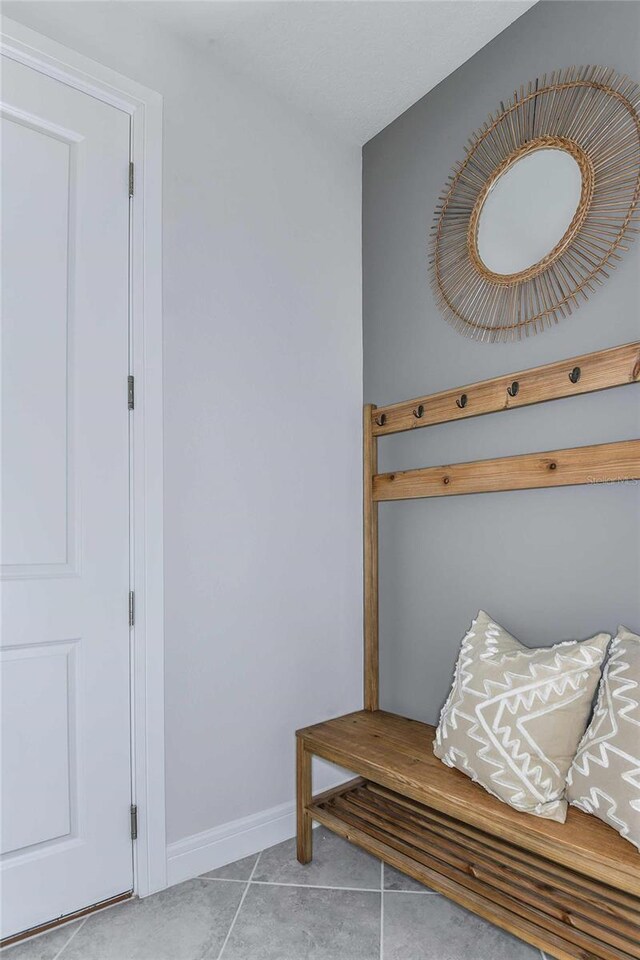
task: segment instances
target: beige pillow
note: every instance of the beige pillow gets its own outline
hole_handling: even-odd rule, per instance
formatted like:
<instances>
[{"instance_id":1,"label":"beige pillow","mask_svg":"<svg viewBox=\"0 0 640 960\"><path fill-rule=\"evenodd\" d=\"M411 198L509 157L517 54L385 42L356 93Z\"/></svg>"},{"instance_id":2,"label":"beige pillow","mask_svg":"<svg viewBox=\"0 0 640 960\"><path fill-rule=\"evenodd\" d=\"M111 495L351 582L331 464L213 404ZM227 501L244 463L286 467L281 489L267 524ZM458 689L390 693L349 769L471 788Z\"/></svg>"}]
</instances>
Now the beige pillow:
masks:
<instances>
[{"instance_id":1,"label":"beige pillow","mask_svg":"<svg viewBox=\"0 0 640 960\"><path fill-rule=\"evenodd\" d=\"M592 720L581 742L568 776L566 798L574 805L608 823L624 837L640 849L640 637L619 626L618 633L611 646L610 656L605 667Z\"/></svg>"},{"instance_id":2,"label":"beige pillow","mask_svg":"<svg viewBox=\"0 0 640 960\"><path fill-rule=\"evenodd\" d=\"M567 804L564 795L566 776L588 721L610 635L601 633L589 640L561 643L549 648L527 649L481 610L463 640L450 695L442 711L433 751L445 764L458 769L492 793L518 810L562 822L566 819Z\"/></svg>"}]
</instances>

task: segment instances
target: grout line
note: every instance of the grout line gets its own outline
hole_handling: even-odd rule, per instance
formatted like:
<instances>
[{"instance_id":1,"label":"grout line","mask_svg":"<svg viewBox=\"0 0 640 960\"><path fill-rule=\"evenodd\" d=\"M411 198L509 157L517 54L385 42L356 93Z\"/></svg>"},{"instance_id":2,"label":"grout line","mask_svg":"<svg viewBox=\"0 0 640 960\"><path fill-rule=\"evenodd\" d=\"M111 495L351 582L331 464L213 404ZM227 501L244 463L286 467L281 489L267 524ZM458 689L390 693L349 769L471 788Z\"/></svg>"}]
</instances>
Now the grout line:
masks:
<instances>
[{"instance_id":1,"label":"grout line","mask_svg":"<svg viewBox=\"0 0 640 960\"><path fill-rule=\"evenodd\" d=\"M273 885L283 887L297 887L305 889L323 889L353 892L379 892L379 888L366 888L342 886L331 886L319 884L308 884L288 882L266 881L253 881L257 885Z\"/></svg>"},{"instance_id":2,"label":"grout line","mask_svg":"<svg viewBox=\"0 0 640 960\"><path fill-rule=\"evenodd\" d=\"M202 876L195 878L206 882L221 882L238 883L242 884L250 882L254 885L270 885L286 887L298 887L304 889L322 889L355 892L369 892L380 893L380 887L374 888L367 888L300 883L269 881L260 881L256 880L250 881L231 878L218 878ZM425 887L424 891L408 890L388 890L387 893L400 894L433 895L438 895L436 891L431 890Z\"/></svg>"},{"instance_id":3,"label":"grout line","mask_svg":"<svg viewBox=\"0 0 640 960\"><path fill-rule=\"evenodd\" d=\"M353 892L369 892L380 893L380 887L376 888L366 888L342 886L335 886L316 884L302 884L268 881L252 881L257 885L271 885L289 887L296 887L316 889L323 889ZM425 888L425 891L405 890L388 890L387 893L427 895L437 895L436 891Z\"/></svg>"},{"instance_id":4,"label":"grout line","mask_svg":"<svg viewBox=\"0 0 640 960\"><path fill-rule=\"evenodd\" d=\"M254 876L260 861L262 854L262 849L258 854L257 858L248 881L249 883L253 882L253 878Z\"/></svg>"},{"instance_id":5,"label":"grout line","mask_svg":"<svg viewBox=\"0 0 640 960\"><path fill-rule=\"evenodd\" d=\"M235 925L246 896L251 884L259 862L261 857L262 851L260 851L247 882L238 906L222 946L218 955L218 960L221 960L224 951Z\"/></svg>"},{"instance_id":6,"label":"grout line","mask_svg":"<svg viewBox=\"0 0 640 960\"><path fill-rule=\"evenodd\" d=\"M261 858L263 850L261 850L258 854L256 861L250 875L248 883L255 882L253 879Z\"/></svg>"},{"instance_id":7,"label":"grout line","mask_svg":"<svg viewBox=\"0 0 640 960\"><path fill-rule=\"evenodd\" d=\"M381 860L381 887L380 894L381 898L380 907L380 950L379 954L380 960L384 960L384 861Z\"/></svg>"},{"instance_id":8,"label":"grout line","mask_svg":"<svg viewBox=\"0 0 640 960\"><path fill-rule=\"evenodd\" d=\"M208 882L224 882L245 884L249 882L248 878L244 879L223 877L215 877L199 876L192 879Z\"/></svg>"},{"instance_id":9,"label":"grout line","mask_svg":"<svg viewBox=\"0 0 640 960\"><path fill-rule=\"evenodd\" d=\"M53 958L53 960L58 960L71 942L74 938L80 931L88 920L88 917L85 917L80 923L78 927L71 934L71 935L60 949Z\"/></svg>"}]
</instances>

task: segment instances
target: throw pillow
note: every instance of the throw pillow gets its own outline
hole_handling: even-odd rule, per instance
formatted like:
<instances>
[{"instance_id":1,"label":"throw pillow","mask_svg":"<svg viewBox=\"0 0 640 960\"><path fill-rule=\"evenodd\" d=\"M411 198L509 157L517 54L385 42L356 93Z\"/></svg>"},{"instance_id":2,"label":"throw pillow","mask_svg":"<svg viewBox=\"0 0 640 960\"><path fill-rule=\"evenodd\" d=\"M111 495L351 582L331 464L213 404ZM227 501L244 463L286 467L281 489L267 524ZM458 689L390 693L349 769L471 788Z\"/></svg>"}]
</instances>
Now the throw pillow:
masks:
<instances>
[{"instance_id":1,"label":"throw pillow","mask_svg":"<svg viewBox=\"0 0 640 960\"><path fill-rule=\"evenodd\" d=\"M589 719L593 698L601 676L601 667L611 636L601 633L588 640L563 642L554 646L532 649L524 646L481 610L463 640L450 695L442 711L434 745L434 752L444 763L459 770L517 810L562 822L566 819L567 805L564 795L567 774Z\"/></svg>"},{"instance_id":2,"label":"throw pillow","mask_svg":"<svg viewBox=\"0 0 640 960\"><path fill-rule=\"evenodd\" d=\"M600 685L597 702L591 722L580 744L568 776L567 797L570 803L608 823L624 837L640 849L640 637L621 626L613 643Z\"/></svg>"}]
</instances>

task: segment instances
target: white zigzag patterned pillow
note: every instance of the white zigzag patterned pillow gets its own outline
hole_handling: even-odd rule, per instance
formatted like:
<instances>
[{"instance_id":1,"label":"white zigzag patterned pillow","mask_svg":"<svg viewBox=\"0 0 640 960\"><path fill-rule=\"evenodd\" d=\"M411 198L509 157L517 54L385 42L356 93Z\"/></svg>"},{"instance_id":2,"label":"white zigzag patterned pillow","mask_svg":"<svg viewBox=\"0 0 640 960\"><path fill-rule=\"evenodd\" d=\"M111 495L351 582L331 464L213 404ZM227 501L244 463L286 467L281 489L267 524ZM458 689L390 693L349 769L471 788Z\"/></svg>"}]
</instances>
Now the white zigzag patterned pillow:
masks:
<instances>
[{"instance_id":1,"label":"white zigzag patterned pillow","mask_svg":"<svg viewBox=\"0 0 640 960\"><path fill-rule=\"evenodd\" d=\"M574 805L608 823L624 837L640 849L640 637L621 626L611 646L610 656L605 667L592 720L581 742L568 776L567 799Z\"/></svg>"},{"instance_id":2,"label":"white zigzag patterned pillow","mask_svg":"<svg viewBox=\"0 0 640 960\"><path fill-rule=\"evenodd\" d=\"M434 745L434 753L446 764L460 770L491 793L518 810L562 822L566 820L567 804L564 795L566 777L589 718L593 699L601 674L601 665L611 638L609 634L598 634L589 640L560 643L550 648L526 648L481 610L463 640L449 697L442 711Z\"/></svg>"}]
</instances>

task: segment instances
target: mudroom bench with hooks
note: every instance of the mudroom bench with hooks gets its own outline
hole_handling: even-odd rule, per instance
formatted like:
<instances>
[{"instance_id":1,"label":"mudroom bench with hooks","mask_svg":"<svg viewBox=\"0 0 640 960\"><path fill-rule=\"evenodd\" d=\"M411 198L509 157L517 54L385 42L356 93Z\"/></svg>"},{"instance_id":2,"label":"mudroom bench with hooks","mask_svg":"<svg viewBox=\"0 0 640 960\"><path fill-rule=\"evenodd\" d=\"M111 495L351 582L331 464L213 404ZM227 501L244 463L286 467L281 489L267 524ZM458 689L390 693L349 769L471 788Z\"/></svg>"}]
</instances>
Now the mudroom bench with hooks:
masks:
<instances>
[{"instance_id":1,"label":"mudroom bench with hooks","mask_svg":"<svg viewBox=\"0 0 640 960\"><path fill-rule=\"evenodd\" d=\"M434 727L379 710L378 625L378 503L385 501L640 479L640 439L382 474L377 473L377 440L381 436L542 402L640 382L640 341L376 409L368 404L364 411L364 709L297 731L297 850L300 863L312 860L312 824L314 820L456 902L560 960L640 960L640 852L600 820L572 807L564 824L518 812L433 755ZM312 795L311 766L314 755L352 771L358 778L317 796Z\"/></svg>"}]
</instances>

